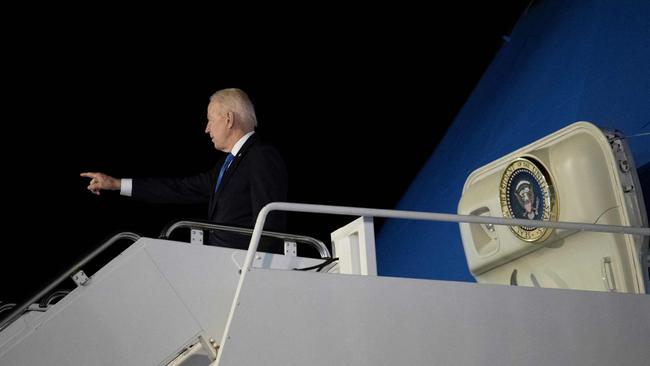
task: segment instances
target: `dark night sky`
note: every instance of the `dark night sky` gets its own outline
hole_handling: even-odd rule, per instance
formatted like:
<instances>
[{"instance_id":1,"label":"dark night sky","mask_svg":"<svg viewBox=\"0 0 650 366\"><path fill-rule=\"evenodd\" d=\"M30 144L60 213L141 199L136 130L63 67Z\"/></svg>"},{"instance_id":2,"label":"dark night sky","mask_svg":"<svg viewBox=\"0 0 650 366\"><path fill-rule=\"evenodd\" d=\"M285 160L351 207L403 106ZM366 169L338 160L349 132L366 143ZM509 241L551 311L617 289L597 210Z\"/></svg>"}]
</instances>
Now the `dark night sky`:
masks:
<instances>
[{"instance_id":1,"label":"dark night sky","mask_svg":"<svg viewBox=\"0 0 650 366\"><path fill-rule=\"evenodd\" d=\"M115 194L91 195L85 189L88 180L78 177L81 171L102 171L118 177L143 176L180 176L208 169L220 158L203 132L208 96L223 87L239 87L247 91L257 108L260 135L279 149L287 161L290 177L290 201L392 209L439 141L527 4L523 1L505 1L498 4L438 6L417 17L395 14L377 16L364 12L367 22L357 18L313 22L309 19L260 25L255 31L241 32L219 22L200 30L161 20L153 27L134 27L138 20L95 24L92 19L64 27L47 29L8 45L3 73L4 104L3 191L5 195L5 221L1 257L0 301L21 302L112 234L127 230L155 237L164 225L175 219L206 216L205 207L138 204ZM328 239L328 233L351 219L310 215L290 218L290 232Z\"/></svg>"}]
</instances>

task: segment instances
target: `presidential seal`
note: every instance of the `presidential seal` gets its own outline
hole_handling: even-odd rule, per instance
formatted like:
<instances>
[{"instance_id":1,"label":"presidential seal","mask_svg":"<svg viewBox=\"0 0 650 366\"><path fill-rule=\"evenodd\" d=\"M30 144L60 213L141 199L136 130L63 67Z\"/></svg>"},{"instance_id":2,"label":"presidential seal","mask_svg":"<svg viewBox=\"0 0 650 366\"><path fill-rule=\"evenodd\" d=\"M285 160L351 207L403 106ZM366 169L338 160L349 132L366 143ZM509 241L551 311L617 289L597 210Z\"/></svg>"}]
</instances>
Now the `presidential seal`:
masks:
<instances>
[{"instance_id":1,"label":"presidential seal","mask_svg":"<svg viewBox=\"0 0 650 366\"><path fill-rule=\"evenodd\" d=\"M554 221L557 219L558 206L553 184L550 176L544 167L535 158L523 157L515 160L505 169L500 184L500 201L503 217L508 218ZM516 236L525 241L536 242L545 240L552 232L552 228L539 228L532 226L509 226Z\"/></svg>"}]
</instances>

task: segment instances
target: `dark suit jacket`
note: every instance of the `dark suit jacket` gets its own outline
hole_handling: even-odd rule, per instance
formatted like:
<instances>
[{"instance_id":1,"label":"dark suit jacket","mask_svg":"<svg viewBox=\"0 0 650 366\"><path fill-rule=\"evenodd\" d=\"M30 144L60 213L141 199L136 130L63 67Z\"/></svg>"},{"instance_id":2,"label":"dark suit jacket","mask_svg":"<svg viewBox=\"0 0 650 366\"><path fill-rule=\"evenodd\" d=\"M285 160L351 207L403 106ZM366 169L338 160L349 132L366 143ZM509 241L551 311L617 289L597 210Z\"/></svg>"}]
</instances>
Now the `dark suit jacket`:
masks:
<instances>
[{"instance_id":1,"label":"dark suit jacket","mask_svg":"<svg viewBox=\"0 0 650 366\"><path fill-rule=\"evenodd\" d=\"M219 224L253 228L258 214L262 207L270 202L287 200L287 173L285 163L276 149L269 145L263 143L255 132L244 144L224 174L218 190L214 192L218 173L225 159L225 155L210 171L184 178L139 178L133 179L132 197L138 200L161 203L208 203L208 220ZM249 246L250 236L220 232L211 232L208 238L207 244L245 249ZM267 218L264 230L286 232L286 214L272 211ZM258 250L282 253L281 241L263 240Z\"/></svg>"}]
</instances>

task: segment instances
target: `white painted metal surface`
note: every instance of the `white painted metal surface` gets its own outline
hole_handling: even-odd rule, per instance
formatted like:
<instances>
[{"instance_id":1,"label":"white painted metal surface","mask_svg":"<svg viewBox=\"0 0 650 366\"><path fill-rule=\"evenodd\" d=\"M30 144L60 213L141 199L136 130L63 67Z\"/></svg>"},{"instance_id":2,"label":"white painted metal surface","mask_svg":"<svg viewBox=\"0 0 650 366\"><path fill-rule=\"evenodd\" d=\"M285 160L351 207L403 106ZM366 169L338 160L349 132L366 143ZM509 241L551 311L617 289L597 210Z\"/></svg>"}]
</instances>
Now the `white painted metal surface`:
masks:
<instances>
[{"instance_id":1,"label":"white painted metal surface","mask_svg":"<svg viewBox=\"0 0 650 366\"><path fill-rule=\"evenodd\" d=\"M90 278L86 285L77 288L47 311L36 316L28 312L0 334L0 366L51 365L85 366L90 365L164 365L181 353L186 346L193 344L201 337L206 344L210 338L220 340L239 276L239 263L243 263L245 252L241 250L188 244L179 242L142 238ZM253 266L283 269L315 265L323 260L258 253ZM187 362L209 362L205 355L192 356Z\"/></svg>"},{"instance_id":2,"label":"white painted metal surface","mask_svg":"<svg viewBox=\"0 0 650 366\"><path fill-rule=\"evenodd\" d=\"M152 239L145 240L151 240L153 245L147 246L147 251L176 293L183 301L205 331L206 339L212 338L220 341L239 277L239 271L244 260L246 252L242 250L218 247L182 244ZM306 267L321 263L320 259L287 256L258 252L255 257L254 268L263 268L288 269Z\"/></svg>"},{"instance_id":3,"label":"white painted metal surface","mask_svg":"<svg viewBox=\"0 0 650 366\"><path fill-rule=\"evenodd\" d=\"M259 270L255 269L247 275L232 322L228 342L223 346L219 366L276 365L509 365L646 365L650 357L650 316L650 297L645 295L615 294L598 292L533 288L380 277Z\"/></svg>"},{"instance_id":4,"label":"white painted metal surface","mask_svg":"<svg viewBox=\"0 0 650 366\"><path fill-rule=\"evenodd\" d=\"M313 364L387 364L436 360L457 364L478 364L477 360L495 362L524 360L530 348L536 364L553 363L569 360L573 364L597 364L616 360L617 364L647 360L649 355L637 342L648 339L648 318L638 319L640 314L648 314L648 297L555 290L543 295L513 291L537 291L541 290L468 284L275 270L319 264L321 260L260 254L256 252L266 215L274 210L508 225L530 224L530 220L512 220L490 217L285 203L271 203L260 211L248 251L203 246L153 239L141 239L92 277L86 286L76 289L40 317L23 318L0 334L0 362L2 366L51 364L80 365L165 365L183 358L187 346L200 341L203 348L210 349L211 339L221 339L217 363L283 365L292 360L311 360ZM535 222L536 226L589 231L650 235L650 229L620 226L561 222ZM577 344L597 355L597 362L592 362L591 355L553 348ZM199 365L209 362L206 356L192 354L179 365ZM543 347L552 347L543 353L541 344L547 336L553 339ZM605 350L626 353L613 359ZM506 326L511 318L516 321L514 332ZM415 340L404 343L395 336ZM255 282L249 285L244 281L248 276ZM467 352L467 346L475 347L478 351ZM330 344L341 353L332 354ZM508 346L508 359L501 351Z\"/></svg>"},{"instance_id":5,"label":"white painted metal surface","mask_svg":"<svg viewBox=\"0 0 650 366\"><path fill-rule=\"evenodd\" d=\"M631 154L623 137L613 133L605 133L591 123L577 122L475 170L467 179L458 208L459 214L494 216L502 215L504 197L509 197L502 179L513 162L523 159L532 159L548 171L548 178L552 181L553 205L557 209L558 221L567 221L639 227L648 226L642 195ZM507 284L515 281L518 285L620 292L645 293L648 282L648 270L645 260L648 250L648 236L619 235L556 229L547 238L532 242L523 240L513 233L510 227L461 223L460 228L469 269L478 282Z\"/></svg>"},{"instance_id":6,"label":"white painted metal surface","mask_svg":"<svg viewBox=\"0 0 650 366\"><path fill-rule=\"evenodd\" d=\"M155 264L144 250L129 250L122 261L113 262L103 269L83 287L79 287L63 299L28 330L14 338L13 346L3 347L0 362L3 366L45 365L157 365L165 357L181 347L199 334L201 327L157 269ZM143 243L136 243L137 249L143 249Z\"/></svg>"},{"instance_id":7,"label":"white painted metal surface","mask_svg":"<svg viewBox=\"0 0 650 366\"><path fill-rule=\"evenodd\" d=\"M547 221L520 219L508 219L497 217L487 217L472 215L459 215L425 212L392 210L336 206L305 204L282 202L273 202L264 206L258 215L251 239L242 268L242 271L230 309L230 314L220 343L223 347L227 344L230 328L234 314L239 303L239 297L248 273L252 271L252 266L262 233L267 215L274 210L296 212L309 212L342 215L383 217L452 222L504 225L521 225L574 230L613 233L623 233L650 236L650 228L644 227L629 227L629 226ZM217 356L217 364L220 360L221 352Z\"/></svg>"},{"instance_id":8,"label":"white painted metal surface","mask_svg":"<svg viewBox=\"0 0 650 366\"><path fill-rule=\"evenodd\" d=\"M331 239L333 251L333 256L339 258L338 262L339 274L348 274L377 275L376 254L375 249L374 226L373 217L359 217L359 218L342 227L331 233Z\"/></svg>"}]
</instances>

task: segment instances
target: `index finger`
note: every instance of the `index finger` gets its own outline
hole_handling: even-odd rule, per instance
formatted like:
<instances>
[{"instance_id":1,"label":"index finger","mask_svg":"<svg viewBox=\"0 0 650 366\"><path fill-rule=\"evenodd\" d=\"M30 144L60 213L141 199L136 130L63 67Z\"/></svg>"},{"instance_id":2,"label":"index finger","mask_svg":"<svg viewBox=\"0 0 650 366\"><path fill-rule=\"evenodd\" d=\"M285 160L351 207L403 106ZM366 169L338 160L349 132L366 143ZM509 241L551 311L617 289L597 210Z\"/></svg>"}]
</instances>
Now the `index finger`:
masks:
<instances>
[{"instance_id":1,"label":"index finger","mask_svg":"<svg viewBox=\"0 0 650 366\"><path fill-rule=\"evenodd\" d=\"M95 178L99 173L93 172L84 172L80 174L80 176L85 177L91 178Z\"/></svg>"}]
</instances>

